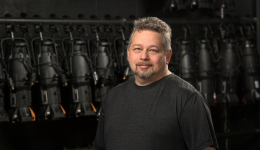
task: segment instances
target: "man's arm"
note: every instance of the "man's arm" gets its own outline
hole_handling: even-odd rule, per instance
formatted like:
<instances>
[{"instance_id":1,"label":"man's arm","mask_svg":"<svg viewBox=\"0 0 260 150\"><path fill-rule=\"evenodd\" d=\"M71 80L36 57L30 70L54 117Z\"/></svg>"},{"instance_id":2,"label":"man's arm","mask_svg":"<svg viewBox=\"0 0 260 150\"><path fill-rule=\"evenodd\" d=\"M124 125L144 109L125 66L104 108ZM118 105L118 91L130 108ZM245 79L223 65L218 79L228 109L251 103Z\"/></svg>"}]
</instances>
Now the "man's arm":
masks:
<instances>
[{"instance_id":1,"label":"man's arm","mask_svg":"<svg viewBox=\"0 0 260 150\"><path fill-rule=\"evenodd\" d=\"M181 110L182 110L179 117L180 123L180 127L183 138L184 141L188 149L193 150L214 150L218 149L218 147L212 121L211 120L210 110L204 101L205 101L201 95L195 92L193 92L185 102Z\"/></svg>"},{"instance_id":2,"label":"man's arm","mask_svg":"<svg viewBox=\"0 0 260 150\"><path fill-rule=\"evenodd\" d=\"M204 149L202 150L216 150L216 148L212 147L208 147Z\"/></svg>"}]
</instances>

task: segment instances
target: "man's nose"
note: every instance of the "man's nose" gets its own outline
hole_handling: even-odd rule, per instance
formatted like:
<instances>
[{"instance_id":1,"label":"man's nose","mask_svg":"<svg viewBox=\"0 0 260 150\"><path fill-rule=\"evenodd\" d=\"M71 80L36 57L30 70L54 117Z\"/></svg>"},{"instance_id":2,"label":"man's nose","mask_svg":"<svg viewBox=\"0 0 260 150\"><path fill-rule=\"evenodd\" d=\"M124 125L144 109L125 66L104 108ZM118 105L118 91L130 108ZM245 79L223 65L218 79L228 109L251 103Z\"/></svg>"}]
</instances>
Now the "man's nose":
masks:
<instances>
[{"instance_id":1,"label":"man's nose","mask_svg":"<svg viewBox=\"0 0 260 150\"><path fill-rule=\"evenodd\" d=\"M143 50L141 54L141 60L149 60L149 54L147 50Z\"/></svg>"}]
</instances>

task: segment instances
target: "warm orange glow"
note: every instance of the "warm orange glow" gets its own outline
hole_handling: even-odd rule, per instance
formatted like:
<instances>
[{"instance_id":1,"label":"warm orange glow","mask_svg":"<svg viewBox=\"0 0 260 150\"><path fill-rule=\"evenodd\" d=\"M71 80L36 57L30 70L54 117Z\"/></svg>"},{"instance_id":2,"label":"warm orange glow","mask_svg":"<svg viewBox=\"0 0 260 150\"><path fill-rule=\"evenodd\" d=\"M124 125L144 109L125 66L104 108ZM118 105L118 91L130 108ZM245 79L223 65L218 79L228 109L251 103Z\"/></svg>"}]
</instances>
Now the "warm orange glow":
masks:
<instances>
[{"instance_id":1,"label":"warm orange glow","mask_svg":"<svg viewBox=\"0 0 260 150\"><path fill-rule=\"evenodd\" d=\"M31 107L28 108L30 109L33 119L32 121L35 121L36 119L35 114L31 108Z\"/></svg>"},{"instance_id":2,"label":"warm orange glow","mask_svg":"<svg viewBox=\"0 0 260 150\"><path fill-rule=\"evenodd\" d=\"M65 110L64 109L60 103L60 106L64 114L66 114Z\"/></svg>"},{"instance_id":3,"label":"warm orange glow","mask_svg":"<svg viewBox=\"0 0 260 150\"><path fill-rule=\"evenodd\" d=\"M93 104L91 101L91 103L92 107L95 113L96 113L96 109Z\"/></svg>"}]
</instances>

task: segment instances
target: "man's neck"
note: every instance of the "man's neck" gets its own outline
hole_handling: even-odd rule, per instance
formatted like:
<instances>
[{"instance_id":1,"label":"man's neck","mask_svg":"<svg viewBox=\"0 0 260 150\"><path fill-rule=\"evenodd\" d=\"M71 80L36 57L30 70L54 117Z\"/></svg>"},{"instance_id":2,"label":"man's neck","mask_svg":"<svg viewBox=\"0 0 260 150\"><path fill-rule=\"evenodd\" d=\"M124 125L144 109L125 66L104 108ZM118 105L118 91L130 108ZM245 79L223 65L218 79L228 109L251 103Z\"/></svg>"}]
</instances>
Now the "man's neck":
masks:
<instances>
[{"instance_id":1,"label":"man's neck","mask_svg":"<svg viewBox=\"0 0 260 150\"><path fill-rule=\"evenodd\" d=\"M135 76L135 83L139 86L146 86L161 79L162 78L172 73L167 69L164 73L158 76L152 76L146 79L143 79L139 77L136 75Z\"/></svg>"}]
</instances>

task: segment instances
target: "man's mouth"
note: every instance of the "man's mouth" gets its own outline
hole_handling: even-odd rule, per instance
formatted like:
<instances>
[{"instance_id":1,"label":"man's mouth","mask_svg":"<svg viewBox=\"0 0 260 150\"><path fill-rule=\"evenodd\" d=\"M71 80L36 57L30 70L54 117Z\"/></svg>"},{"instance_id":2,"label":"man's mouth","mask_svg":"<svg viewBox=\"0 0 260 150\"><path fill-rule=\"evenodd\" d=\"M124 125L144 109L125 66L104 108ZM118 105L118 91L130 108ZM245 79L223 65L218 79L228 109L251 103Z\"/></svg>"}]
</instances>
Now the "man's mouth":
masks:
<instances>
[{"instance_id":1,"label":"man's mouth","mask_svg":"<svg viewBox=\"0 0 260 150\"><path fill-rule=\"evenodd\" d=\"M151 66L152 65L138 65L141 69L145 69Z\"/></svg>"},{"instance_id":2,"label":"man's mouth","mask_svg":"<svg viewBox=\"0 0 260 150\"><path fill-rule=\"evenodd\" d=\"M142 69L146 69L150 67L151 65L152 67L152 64L144 63L138 63L137 66L138 66Z\"/></svg>"}]
</instances>

